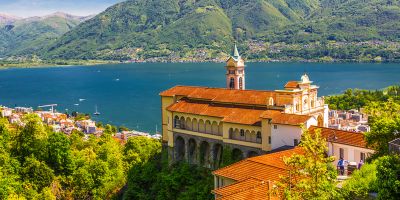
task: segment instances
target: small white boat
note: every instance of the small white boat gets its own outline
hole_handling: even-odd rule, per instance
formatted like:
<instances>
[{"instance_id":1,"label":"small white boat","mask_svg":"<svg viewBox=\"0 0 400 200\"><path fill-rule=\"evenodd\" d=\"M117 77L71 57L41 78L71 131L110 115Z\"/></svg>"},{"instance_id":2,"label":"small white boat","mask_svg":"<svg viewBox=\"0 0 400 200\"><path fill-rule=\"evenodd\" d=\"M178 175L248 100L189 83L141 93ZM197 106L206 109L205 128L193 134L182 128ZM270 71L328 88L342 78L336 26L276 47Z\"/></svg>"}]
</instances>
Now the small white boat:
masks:
<instances>
[{"instance_id":1,"label":"small white boat","mask_svg":"<svg viewBox=\"0 0 400 200\"><path fill-rule=\"evenodd\" d=\"M100 111L99 113L97 109L97 104L95 107L95 112L92 114L96 115L100 115Z\"/></svg>"},{"instance_id":2,"label":"small white boat","mask_svg":"<svg viewBox=\"0 0 400 200\"><path fill-rule=\"evenodd\" d=\"M87 100L85 99L79 99L80 102Z\"/></svg>"},{"instance_id":3,"label":"small white boat","mask_svg":"<svg viewBox=\"0 0 400 200\"><path fill-rule=\"evenodd\" d=\"M79 104L74 104L75 106L79 106Z\"/></svg>"}]
</instances>

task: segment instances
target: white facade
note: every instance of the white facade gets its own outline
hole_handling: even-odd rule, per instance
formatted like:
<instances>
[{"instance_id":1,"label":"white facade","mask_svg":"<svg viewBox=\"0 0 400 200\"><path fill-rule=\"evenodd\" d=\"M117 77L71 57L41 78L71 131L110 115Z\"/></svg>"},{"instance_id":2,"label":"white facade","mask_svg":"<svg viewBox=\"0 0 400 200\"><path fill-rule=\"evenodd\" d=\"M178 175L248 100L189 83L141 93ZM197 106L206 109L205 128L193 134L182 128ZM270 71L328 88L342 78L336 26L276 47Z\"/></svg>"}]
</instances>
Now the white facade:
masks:
<instances>
[{"instance_id":1,"label":"white facade","mask_svg":"<svg viewBox=\"0 0 400 200\"><path fill-rule=\"evenodd\" d=\"M283 146L293 146L297 145L300 141L302 133L302 129L300 126L292 125L276 124L272 124L271 129L271 146L272 150L279 148ZM310 118L304 125L307 129L311 126L315 126L319 123L317 121L314 117L310 117ZM297 144L295 144L295 140L297 140Z\"/></svg>"},{"instance_id":2,"label":"white facade","mask_svg":"<svg viewBox=\"0 0 400 200\"><path fill-rule=\"evenodd\" d=\"M361 156L362 152L365 156L365 158L367 158L372 154L374 153L374 150L365 148L357 147L349 145L342 144L336 143L328 142L329 154L330 156L334 156L335 158L334 164L335 163L337 163L341 156L340 154L341 148L343 152L343 159L348 161L349 162L354 162L358 163L361 159Z\"/></svg>"}]
</instances>

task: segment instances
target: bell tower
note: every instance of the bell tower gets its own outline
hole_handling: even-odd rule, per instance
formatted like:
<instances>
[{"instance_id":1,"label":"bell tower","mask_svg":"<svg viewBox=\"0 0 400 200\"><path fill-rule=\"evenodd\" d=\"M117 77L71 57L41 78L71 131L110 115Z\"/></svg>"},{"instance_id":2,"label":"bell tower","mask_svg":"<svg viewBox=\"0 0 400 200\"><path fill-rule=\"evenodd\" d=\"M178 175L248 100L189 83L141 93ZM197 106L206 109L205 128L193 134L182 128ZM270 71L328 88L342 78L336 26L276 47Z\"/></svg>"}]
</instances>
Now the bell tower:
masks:
<instances>
[{"instance_id":1,"label":"bell tower","mask_svg":"<svg viewBox=\"0 0 400 200\"><path fill-rule=\"evenodd\" d=\"M228 60L226 61L226 65L225 67L227 71L226 74L226 86L228 89L245 90L245 72L244 67L245 69L244 61L241 57L238 51L236 44L235 44L233 49L232 54Z\"/></svg>"}]
</instances>

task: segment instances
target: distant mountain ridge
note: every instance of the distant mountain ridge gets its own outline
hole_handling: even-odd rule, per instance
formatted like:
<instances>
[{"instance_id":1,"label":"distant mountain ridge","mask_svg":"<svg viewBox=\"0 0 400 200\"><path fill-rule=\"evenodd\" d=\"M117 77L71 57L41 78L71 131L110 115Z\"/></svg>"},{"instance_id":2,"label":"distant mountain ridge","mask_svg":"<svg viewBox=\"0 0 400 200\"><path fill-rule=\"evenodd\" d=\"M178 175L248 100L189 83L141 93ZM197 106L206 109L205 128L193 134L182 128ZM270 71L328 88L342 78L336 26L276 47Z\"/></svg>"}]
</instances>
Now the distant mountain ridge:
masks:
<instances>
[{"instance_id":1,"label":"distant mountain ridge","mask_svg":"<svg viewBox=\"0 0 400 200\"><path fill-rule=\"evenodd\" d=\"M10 15L4 13L0 13L0 24L4 24L11 23L15 21L20 20L21 18L16 16Z\"/></svg>"},{"instance_id":2,"label":"distant mountain ridge","mask_svg":"<svg viewBox=\"0 0 400 200\"><path fill-rule=\"evenodd\" d=\"M71 15L66 13L57 12L46 16L22 18L18 17L14 17L4 14L0 15L4 17L0 24L0 57L3 55L27 55L38 54L37 51L41 50L65 33L69 31L79 24L89 19L94 16L88 16L84 17Z\"/></svg>"},{"instance_id":3,"label":"distant mountain ridge","mask_svg":"<svg viewBox=\"0 0 400 200\"><path fill-rule=\"evenodd\" d=\"M303 58L324 57L329 60L331 56L347 59L346 54L357 54L360 42L367 41L400 42L400 1L384 0L233 0L129 0L110 7L103 12L81 23L76 19L70 19L62 14L66 28L51 37L43 44L29 42L29 37L19 37L16 41L17 45L7 46L1 52L1 31L0 35L0 55L28 55L33 52L45 59L92 59L115 60L146 59L168 57L172 59L199 57L217 58L223 56L225 52L229 52L233 42L237 41L245 56L272 57L284 54L290 57L296 57L301 50ZM389 59L400 59L396 44L388 44ZM363 52L355 57L366 56L387 55L387 52L381 52L380 47L372 52ZM331 50L330 42L336 42L337 53ZM24 49L19 45L23 43ZM374 42L370 42L372 47Z\"/></svg>"}]
</instances>

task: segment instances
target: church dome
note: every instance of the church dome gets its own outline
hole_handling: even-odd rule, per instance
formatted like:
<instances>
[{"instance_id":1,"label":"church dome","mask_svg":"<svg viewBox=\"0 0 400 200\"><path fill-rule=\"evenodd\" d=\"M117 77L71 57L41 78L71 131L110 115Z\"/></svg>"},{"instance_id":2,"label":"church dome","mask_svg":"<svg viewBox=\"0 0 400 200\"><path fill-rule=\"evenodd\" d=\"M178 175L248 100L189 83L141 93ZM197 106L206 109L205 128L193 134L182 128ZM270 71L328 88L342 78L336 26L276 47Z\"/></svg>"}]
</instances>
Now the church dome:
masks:
<instances>
[{"instance_id":1,"label":"church dome","mask_svg":"<svg viewBox=\"0 0 400 200\"><path fill-rule=\"evenodd\" d=\"M307 74L304 74L301 78L302 83L310 83L310 80Z\"/></svg>"}]
</instances>

